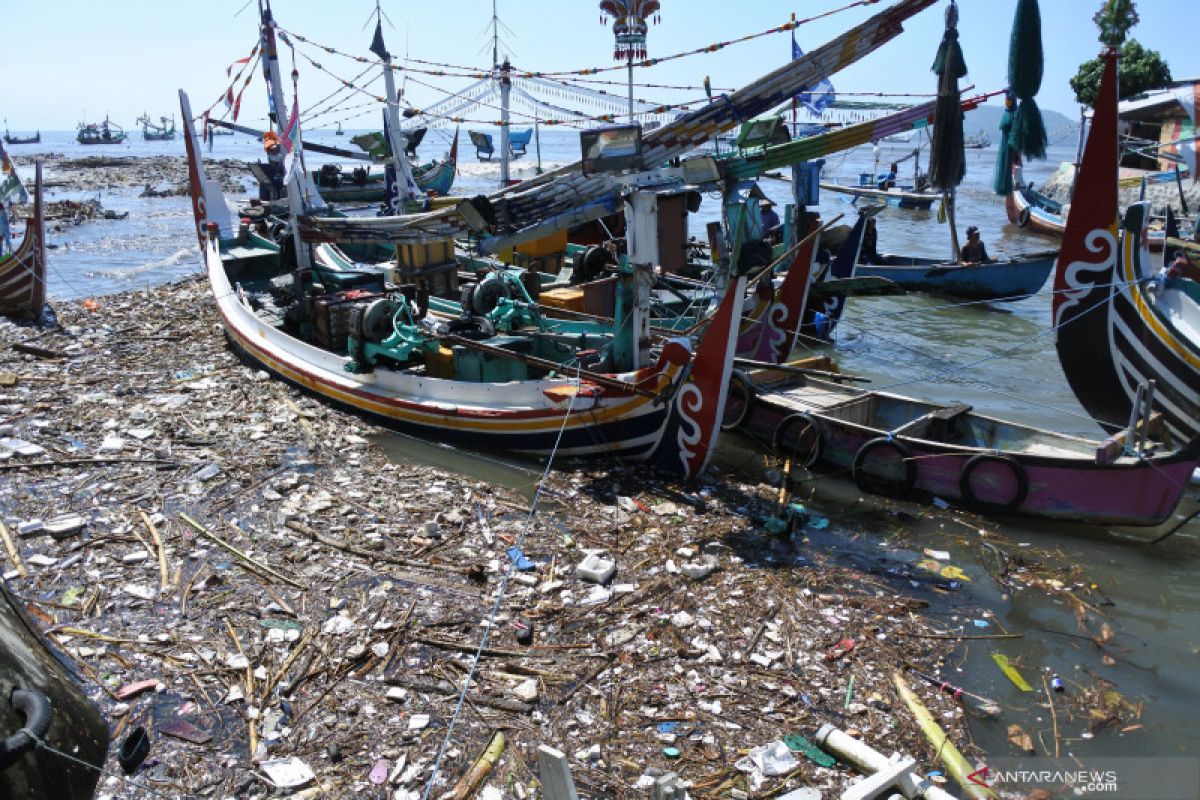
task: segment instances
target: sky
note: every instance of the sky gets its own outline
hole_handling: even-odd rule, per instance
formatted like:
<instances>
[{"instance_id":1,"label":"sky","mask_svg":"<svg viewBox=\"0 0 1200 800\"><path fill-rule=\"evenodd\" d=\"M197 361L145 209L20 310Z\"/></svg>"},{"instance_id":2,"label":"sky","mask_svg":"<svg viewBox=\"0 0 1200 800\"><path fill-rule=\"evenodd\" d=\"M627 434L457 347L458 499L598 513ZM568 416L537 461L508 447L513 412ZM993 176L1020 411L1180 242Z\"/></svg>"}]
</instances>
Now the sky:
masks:
<instances>
[{"instance_id":1,"label":"sky","mask_svg":"<svg viewBox=\"0 0 1200 800\"><path fill-rule=\"evenodd\" d=\"M0 114L14 133L35 130L73 130L79 123L108 117L131 131L143 111L153 117L178 115L177 88L188 89L196 113L218 100L229 83L226 66L250 52L257 37L254 0L112 0L99 6L92 0L43 0L20 4L20 14L6 14L5 46L0 49ZM522 70L554 71L613 66L613 34L593 0L496 0L503 52ZM486 70L490 64L492 0L443 0L435 3L382 0L387 44L392 54ZM661 23L649 27L648 55L662 57L772 28L788 21L793 12L801 19L845 6L849 0L662 0ZM934 93L936 78L929 70L944 28L942 1L908 22L902 35L865 59L830 78L839 92ZM1081 62L1096 56L1100 48L1092 18L1101 0L1041 0L1046 66L1038 103L1074 119L1079 112L1068 83ZM635 71L635 82L699 87L707 75L716 89L737 88L776 68L791 55L788 34L776 34ZM984 91L1003 88L1006 80L1008 42L1016 0L960 0L959 32L969 74L961 83ZM367 55L375 0L275 0L273 7L281 27L343 52ZM1196 15L1181 14L1181 0L1138 0L1140 22L1131 35L1164 56L1175 78L1200 77L1199 28ZM810 50L889 5L858 6L800 26L795 33L802 49ZM405 87L408 101L419 108L430 104L471 81L415 74ZM298 57L301 108L311 106L338 87L331 78ZM353 79L365 65L302 45L297 47L342 79ZM260 73L245 94L241 121L254 126L266 108ZM635 95L658 103L700 97L699 89L638 88ZM355 112L343 112L346 127L377 127L377 114L349 120ZM622 70L592 77L624 82ZM286 47L281 47L285 76L292 64ZM17 0L0 0L0 10L17 6ZM623 95L625 86L595 86ZM473 116L494 119L495 113L473 112Z\"/></svg>"}]
</instances>

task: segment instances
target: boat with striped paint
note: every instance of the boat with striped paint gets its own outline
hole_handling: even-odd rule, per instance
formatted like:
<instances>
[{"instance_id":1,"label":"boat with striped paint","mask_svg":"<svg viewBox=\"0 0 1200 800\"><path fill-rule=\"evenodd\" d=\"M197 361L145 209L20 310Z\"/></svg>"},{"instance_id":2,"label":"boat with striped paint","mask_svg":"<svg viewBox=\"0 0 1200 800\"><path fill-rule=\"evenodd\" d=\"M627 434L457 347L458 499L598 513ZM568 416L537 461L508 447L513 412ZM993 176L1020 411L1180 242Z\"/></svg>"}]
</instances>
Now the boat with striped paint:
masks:
<instances>
[{"instance_id":1,"label":"boat with striped paint","mask_svg":"<svg viewBox=\"0 0 1200 800\"><path fill-rule=\"evenodd\" d=\"M1157 275L1148 250L1148 203L1136 203L1121 218L1118 205L1117 55L1106 52L1101 90L1076 183L1076 201L1070 209L1055 275L1052 312L1058 356L1071 388L1087 412L1109 431L1125 427L1138 402L1139 387L1154 381L1153 399L1170 432L1185 442L1200 434L1200 286L1186 278Z\"/></svg>"}]
</instances>

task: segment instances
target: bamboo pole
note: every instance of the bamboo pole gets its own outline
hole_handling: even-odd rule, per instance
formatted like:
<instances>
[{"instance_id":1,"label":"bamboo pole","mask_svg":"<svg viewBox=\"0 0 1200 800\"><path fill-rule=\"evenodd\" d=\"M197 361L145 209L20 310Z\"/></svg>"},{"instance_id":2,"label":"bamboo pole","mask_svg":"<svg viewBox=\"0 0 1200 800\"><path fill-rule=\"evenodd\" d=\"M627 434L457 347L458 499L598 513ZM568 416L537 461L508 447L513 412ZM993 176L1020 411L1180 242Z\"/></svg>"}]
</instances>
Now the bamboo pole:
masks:
<instances>
[{"instance_id":1,"label":"bamboo pole","mask_svg":"<svg viewBox=\"0 0 1200 800\"><path fill-rule=\"evenodd\" d=\"M294 588L302 590L307 589L304 585L284 575L266 564L255 559L239 549L229 544L209 531L185 513L180 513L179 517L199 533L205 536L224 549L261 571L286 583Z\"/></svg>"},{"instance_id":2,"label":"bamboo pole","mask_svg":"<svg viewBox=\"0 0 1200 800\"><path fill-rule=\"evenodd\" d=\"M493 735L487 747L468 772L455 785L449 796L455 800L465 800L473 796L498 762L506 746L506 741L502 732L496 731Z\"/></svg>"},{"instance_id":3,"label":"bamboo pole","mask_svg":"<svg viewBox=\"0 0 1200 800\"><path fill-rule=\"evenodd\" d=\"M994 800L998 797L994 792L969 780L967 776L976 771L965 758L934 719L928 709L921 703L904 678L899 672L894 672L893 682L900 697L904 702L929 740L948 773L962 788L966 796L975 800Z\"/></svg>"},{"instance_id":4,"label":"bamboo pole","mask_svg":"<svg viewBox=\"0 0 1200 800\"><path fill-rule=\"evenodd\" d=\"M170 587L169 572L164 546L156 527L148 515L143 511L139 511L142 521L149 531L157 551L160 570L160 589L164 591Z\"/></svg>"},{"instance_id":5,"label":"bamboo pole","mask_svg":"<svg viewBox=\"0 0 1200 800\"><path fill-rule=\"evenodd\" d=\"M29 574L27 569L11 537L8 529L4 523L0 521L0 537L2 539L10 561L14 566L21 578L28 578Z\"/></svg>"},{"instance_id":6,"label":"bamboo pole","mask_svg":"<svg viewBox=\"0 0 1200 800\"><path fill-rule=\"evenodd\" d=\"M234 628L229 619L225 618L225 624L239 654L246 660L245 675L245 695L247 703L256 704L254 687L253 666L246 655ZM256 720L252 717L247 716L248 730L248 743L250 755L252 759L256 751L258 742Z\"/></svg>"},{"instance_id":7,"label":"bamboo pole","mask_svg":"<svg viewBox=\"0 0 1200 800\"><path fill-rule=\"evenodd\" d=\"M1042 678L1044 689L1047 699L1052 722L1055 752L1054 753L1055 758L1060 758L1060 740L1058 728L1056 711L1046 676L1043 672Z\"/></svg>"}]
</instances>

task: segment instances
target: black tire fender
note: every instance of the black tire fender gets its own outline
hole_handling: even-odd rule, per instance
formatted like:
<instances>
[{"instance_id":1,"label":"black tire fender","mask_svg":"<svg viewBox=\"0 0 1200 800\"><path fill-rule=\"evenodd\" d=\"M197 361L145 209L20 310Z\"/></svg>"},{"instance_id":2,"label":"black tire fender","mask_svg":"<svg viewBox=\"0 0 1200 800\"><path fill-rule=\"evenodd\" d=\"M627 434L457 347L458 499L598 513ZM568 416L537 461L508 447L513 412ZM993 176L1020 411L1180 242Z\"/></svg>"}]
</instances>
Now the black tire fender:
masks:
<instances>
[{"instance_id":1,"label":"black tire fender","mask_svg":"<svg viewBox=\"0 0 1200 800\"><path fill-rule=\"evenodd\" d=\"M725 431L740 428L745 424L753 409L757 396L757 392L752 382L743 371L735 369L731 373L724 412L721 422L721 430ZM735 400L740 402L740 406L730 402Z\"/></svg>"},{"instance_id":2,"label":"black tire fender","mask_svg":"<svg viewBox=\"0 0 1200 800\"><path fill-rule=\"evenodd\" d=\"M917 464L912 458L910 449L901 442L886 436L882 436L866 441L855 455L852 464L852 473L855 484L864 492L873 493L903 493L912 489L915 484L917 476ZM888 449L892 450L899 454L905 466L904 479L898 483L867 475L864 466L870 453Z\"/></svg>"},{"instance_id":3,"label":"black tire fender","mask_svg":"<svg viewBox=\"0 0 1200 800\"><path fill-rule=\"evenodd\" d=\"M475 314L484 315L494 310L501 298L512 298L513 292L507 281L499 275L493 274L484 279L473 291L472 307Z\"/></svg>"},{"instance_id":4,"label":"black tire fender","mask_svg":"<svg viewBox=\"0 0 1200 800\"><path fill-rule=\"evenodd\" d=\"M788 415L782 420L776 428L772 436L772 450L779 455L803 455L803 459L797 463L804 468L809 468L819 459L822 446L821 431L815 420L809 413L799 412ZM790 453L785 446L785 440L788 430L794 426L801 426L796 445ZM804 446L803 436L810 431L813 438L811 446Z\"/></svg>"},{"instance_id":5,"label":"black tire fender","mask_svg":"<svg viewBox=\"0 0 1200 800\"><path fill-rule=\"evenodd\" d=\"M592 245L586 249L579 258L573 274L578 282L585 282L597 279L603 272L606 265L613 263L612 255L607 249L600 245Z\"/></svg>"},{"instance_id":6,"label":"black tire fender","mask_svg":"<svg viewBox=\"0 0 1200 800\"><path fill-rule=\"evenodd\" d=\"M0 741L0 769L4 769L11 765L25 753L34 749L40 738L45 736L50 726L53 710L51 700L42 692L35 689L16 688L12 690L9 700L12 708L25 714L25 725L15 733Z\"/></svg>"},{"instance_id":7,"label":"black tire fender","mask_svg":"<svg viewBox=\"0 0 1200 800\"><path fill-rule=\"evenodd\" d=\"M965 463L960 474L959 487L963 503L973 509L986 512L1003 513L1010 513L1018 510L1028 497L1029 489L1029 481L1027 472L1017 459L1010 455L1001 453L980 453L969 458ZM1014 495L1008 502L1002 503L981 500L976 496L971 481L973 473L982 465L988 463L1001 463L1009 468L1017 485L1017 490Z\"/></svg>"},{"instance_id":8,"label":"black tire fender","mask_svg":"<svg viewBox=\"0 0 1200 800\"><path fill-rule=\"evenodd\" d=\"M1019 212L1017 216L1017 225L1023 228L1028 226L1031 216L1031 212L1028 207L1024 207Z\"/></svg>"}]
</instances>

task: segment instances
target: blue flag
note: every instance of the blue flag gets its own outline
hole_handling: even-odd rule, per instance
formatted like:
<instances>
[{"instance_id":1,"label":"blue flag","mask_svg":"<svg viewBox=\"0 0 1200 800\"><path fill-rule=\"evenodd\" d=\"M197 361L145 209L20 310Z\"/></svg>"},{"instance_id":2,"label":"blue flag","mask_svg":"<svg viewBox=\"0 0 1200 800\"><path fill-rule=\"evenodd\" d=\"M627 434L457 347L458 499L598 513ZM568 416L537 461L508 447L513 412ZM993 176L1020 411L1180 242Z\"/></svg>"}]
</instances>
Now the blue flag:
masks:
<instances>
[{"instance_id":1,"label":"blue flag","mask_svg":"<svg viewBox=\"0 0 1200 800\"><path fill-rule=\"evenodd\" d=\"M828 78L823 78L810 90L803 91L794 97L795 101L809 110L814 116L821 117L827 107L831 105L836 99L834 88ZM804 54L797 43L793 31L791 44L793 60L800 58Z\"/></svg>"}]
</instances>

